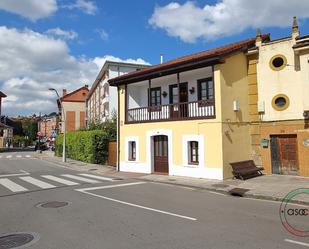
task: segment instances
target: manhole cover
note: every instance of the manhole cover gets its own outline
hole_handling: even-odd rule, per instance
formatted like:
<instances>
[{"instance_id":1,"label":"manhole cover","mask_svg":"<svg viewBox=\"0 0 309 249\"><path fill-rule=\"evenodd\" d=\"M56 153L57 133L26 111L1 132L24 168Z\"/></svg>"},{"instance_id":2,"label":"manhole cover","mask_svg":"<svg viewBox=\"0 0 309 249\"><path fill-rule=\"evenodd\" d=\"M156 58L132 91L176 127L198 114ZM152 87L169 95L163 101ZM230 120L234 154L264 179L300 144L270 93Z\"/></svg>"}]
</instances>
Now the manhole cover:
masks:
<instances>
[{"instance_id":1,"label":"manhole cover","mask_svg":"<svg viewBox=\"0 0 309 249\"><path fill-rule=\"evenodd\" d=\"M229 192L232 196L243 197L245 193L249 191L251 189L239 188L234 188L229 191Z\"/></svg>"},{"instance_id":2,"label":"manhole cover","mask_svg":"<svg viewBox=\"0 0 309 249\"><path fill-rule=\"evenodd\" d=\"M229 187L229 185L223 184L214 184L211 186L218 188L225 188Z\"/></svg>"},{"instance_id":3,"label":"manhole cover","mask_svg":"<svg viewBox=\"0 0 309 249\"><path fill-rule=\"evenodd\" d=\"M47 208L58 208L66 206L70 203L67 202L53 201L48 202L40 203L36 206L38 207ZM0 248L1 249L1 246Z\"/></svg>"},{"instance_id":4,"label":"manhole cover","mask_svg":"<svg viewBox=\"0 0 309 249\"><path fill-rule=\"evenodd\" d=\"M7 234L0 236L0 249L16 249L21 248L25 246L28 246L33 244L39 240L39 235L35 233L15 233L11 234Z\"/></svg>"}]
</instances>

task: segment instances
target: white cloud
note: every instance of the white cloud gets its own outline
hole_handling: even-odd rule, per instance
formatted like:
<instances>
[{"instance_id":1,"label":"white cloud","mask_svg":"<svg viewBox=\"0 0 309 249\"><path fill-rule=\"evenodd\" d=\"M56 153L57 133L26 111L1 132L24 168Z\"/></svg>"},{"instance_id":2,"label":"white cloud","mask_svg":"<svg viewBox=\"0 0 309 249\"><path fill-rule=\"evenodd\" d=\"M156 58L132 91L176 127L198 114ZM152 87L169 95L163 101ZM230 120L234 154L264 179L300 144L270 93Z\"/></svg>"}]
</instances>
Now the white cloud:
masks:
<instances>
[{"instance_id":1,"label":"white cloud","mask_svg":"<svg viewBox=\"0 0 309 249\"><path fill-rule=\"evenodd\" d=\"M99 35L102 40L105 41L109 39L109 35L105 30L101 29L96 29L96 31Z\"/></svg>"},{"instance_id":2,"label":"white cloud","mask_svg":"<svg viewBox=\"0 0 309 249\"><path fill-rule=\"evenodd\" d=\"M152 16L149 20L150 25L166 30L169 36L178 37L185 42L193 43L199 38L209 40L242 32L247 28L268 27L286 27L292 24L292 16L296 15L301 18L309 18L309 0L303 0L284 1L280 0L261 0L257 1L239 0L221 0L212 6L207 4L203 7L198 6L195 2L189 1L182 5L178 3L174 2L162 7L156 7Z\"/></svg>"},{"instance_id":3,"label":"white cloud","mask_svg":"<svg viewBox=\"0 0 309 249\"><path fill-rule=\"evenodd\" d=\"M51 87L56 88L61 94L63 87L71 91L86 84L91 85L99 72L103 63L107 60L123 61L135 63L144 63L145 61L141 59L130 59L124 60L110 55L93 58L88 58L84 56L76 57L70 55L68 45L64 40L58 39L27 29L21 30L0 26L0 81L1 91L5 92L9 97L4 99L3 108L3 113L10 115L40 113L49 113L57 109L54 94L46 89Z\"/></svg>"},{"instance_id":4,"label":"white cloud","mask_svg":"<svg viewBox=\"0 0 309 249\"><path fill-rule=\"evenodd\" d=\"M93 1L85 0L76 0L76 2L74 3L68 4L63 6L64 8L73 9L78 9L84 12L85 13L90 15L94 15L97 11L98 9L96 5Z\"/></svg>"},{"instance_id":5,"label":"white cloud","mask_svg":"<svg viewBox=\"0 0 309 249\"><path fill-rule=\"evenodd\" d=\"M57 11L57 1L55 0L43 0L45 1L39 0L1 0L0 3L0 9L20 15L34 21L38 20L38 19L47 17L51 15L55 12Z\"/></svg>"},{"instance_id":6,"label":"white cloud","mask_svg":"<svg viewBox=\"0 0 309 249\"><path fill-rule=\"evenodd\" d=\"M71 40L75 39L79 36L78 35L75 31L71 30L64 30L57 27L58 28L48 29L45 33L52 36L62 38L60 39Z\"/></svg>"}]
</instances>

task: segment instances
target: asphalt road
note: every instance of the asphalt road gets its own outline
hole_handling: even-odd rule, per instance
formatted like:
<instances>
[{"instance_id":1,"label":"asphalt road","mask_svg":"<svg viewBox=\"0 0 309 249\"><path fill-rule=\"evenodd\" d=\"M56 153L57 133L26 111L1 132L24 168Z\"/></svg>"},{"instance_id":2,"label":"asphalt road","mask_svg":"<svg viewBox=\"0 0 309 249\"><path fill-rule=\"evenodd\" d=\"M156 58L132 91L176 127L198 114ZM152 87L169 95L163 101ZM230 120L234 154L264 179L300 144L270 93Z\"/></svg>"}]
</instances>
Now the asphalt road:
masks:
<instances>
[{"instance_id":1,"label":"asphalt road","mask_svg":"<svg viewBox=\"0 0 309 249\"><path fill-rule=\"evenodd\" d=\"M37 241L26 248L45 249L118 249L127 248L142 249L196 249L227 248L231 249L276 248L309 248L309 238L301 238L292 235L285 230L280 222L279 213L280 203L275 202L247 199L221 195L207 191L176 186L140 181L132 179L122 180L115 180L96 175L90 172L84 172L69 170L58 165L35 158L33 152L15 152L13 153L0 153L0 236L5 234L18 232L35 233L39 236ZM56 208L44 208L37 205L51 201L68 202L67 206Z\"/></svg>"}]
</instances>

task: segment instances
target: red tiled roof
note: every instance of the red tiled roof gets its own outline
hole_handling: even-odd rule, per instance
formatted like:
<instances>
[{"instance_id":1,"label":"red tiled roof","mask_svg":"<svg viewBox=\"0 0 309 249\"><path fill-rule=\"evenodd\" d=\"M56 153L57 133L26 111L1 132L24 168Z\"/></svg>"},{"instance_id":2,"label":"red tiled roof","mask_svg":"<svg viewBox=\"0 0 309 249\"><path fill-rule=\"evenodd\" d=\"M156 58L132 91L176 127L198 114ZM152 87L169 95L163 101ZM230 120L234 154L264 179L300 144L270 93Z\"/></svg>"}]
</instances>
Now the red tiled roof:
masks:
<instances>
[{"instance_id":1,"label":"red tiled roof","mask_svg":"<svg viewBox=\"0 0 309 249\"><path fill-rule=\"evenodd\" d=\"M210 58L209 59L220 56L221 57L243 49L247 49L255 46L256 37L223 46L216 48L180 57L170 61L160 64L141 69L109 80L108 82L112 85L117 85L123 83L124 80L128 80L133 78L164 69L168 69L182 65L187 63L196 62ZM263 40L269 40L269 34L265 34L261 36Z\"/></svg>"},{"instance_id":2,"label":"red tiled roof","mask_svg":"<svg viewBox=\"0 0 309 249\"><path fill-rule=\"evenodd\" d=\"M73 100L69 100L70 97L74 95L83 90L85 90L87 93L86 94L90 91L89 90L87 86L82 86L84 87L81 87L65 95L60 98L60 101L64 101L68 99L68 102L70 102ZM86 96L85 94L85 96L81 97L83 98L76 101L72 101L75 102L85 102Z\"/></svg>"}]
</instances>

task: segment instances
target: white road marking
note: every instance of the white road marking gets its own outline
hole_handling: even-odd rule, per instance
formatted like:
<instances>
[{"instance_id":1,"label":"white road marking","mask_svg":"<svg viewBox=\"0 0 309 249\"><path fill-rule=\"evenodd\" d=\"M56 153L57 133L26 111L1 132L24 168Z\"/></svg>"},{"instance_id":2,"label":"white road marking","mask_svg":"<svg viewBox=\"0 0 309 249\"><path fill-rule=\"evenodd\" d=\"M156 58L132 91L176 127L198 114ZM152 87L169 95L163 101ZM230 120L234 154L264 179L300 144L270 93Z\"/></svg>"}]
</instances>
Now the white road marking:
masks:
<instances>
[{"instance_id":1,"label":"white road marking","mask_svg":"<svg viewBox=\"0 0 309 249\"><path fill-rule=\"evenodd\" d=\"M29 176L25 176L27 177L19 177L20 179L32 184L33 185L34 185L43 189L46 189L55 188L57 187L53 185L42 181Z\"/></svg>"},{"instance_id":2,"label":"white road marking","mask_svg":"<svg viewBox=\"0 0 309 249\"><path fill-rule=\"evenodd\" d=\"M6 178L4 179L0 179L0 184L13 192L23 192L29 190L25 188Z\"/></svg>"},{"instance_id":3,"label":"white road marking","mask_svg":"<svg viewBox=\"0 0 309 249\"><path fill-rule=\"evenodd\" d=\"M103 189L107 189L111 188L122 187L136 185L144 184L147 182L134 182L132 183L128 183L120 184L112 185L102 186L87 188L80 189L76 189L76 190L81 192L85 191L89 191Z\"/></svg>"},{"instance_id":4,"label":"white road marking","mask_svg":"<svg viewBox=\"0 0 309 249\"><path fill-rule=\"evenodd\" d=\"M0 175L0 178L4 177L19 176L23 176L31 174L25 171L21 170L19 171L23 173L8 174L4 175Z\"/></svg>"},{"instance_id":5,"label":"white road marking","mask_svg":"<svg viewBox=\"0 0 309 249\"><path fill-rule=\"evenodd\" d=\"M8 156L5 157L7 158L12 158L12 155L8 155Z\"/></svg>"},{"instance_id":6,"label":"white road marking","mask_svg":"<svg viewBox=\"0 0 309 249\"><path fill-rule=\"evenodd\" d=\"M41 177L54 181L59 183L63 183L62 184L70 186L78 185L80 184L72 181L70 181L65 179L50 175L42 175Z\"/></svg>"},{"instance_id":7,"label":"white road marking","mask_svg":"<svg viewBox=\"0 0 309 249\"><path fill-rule=\"evenodd\" d=\"M105 189L110 188L127 186L134 185L142 184L146 182L138 182L134 183L120 184L108 186L103 186L94 188L82 189L77 189L75 190L92 196L94 196L100 198L118 203L119 203L130 206L147 210L155 212L172 216L184 219L195 221L197 221L197 219L192 217L182 215L174 213L161 210L152 208L145 206L140 205L119 200L96 194L87 192L87 190Z\"/></svg>"},{"instance_id":8,"label":"white road marking","mask_svg":"<svg viewBox=\"0 0 309 249\"><path fill-rule=\"evenodd\" d=\"M88 174L79 174L79 175L88 177L101 180L108 181L114 181L114 179L101 176L94 175Z\"/></svg>"},{"instance_id":9,"label":"white road marking","mask_svg":"<svg viewBox=\"0 0 309 249\"><path fill-rule=\"evenodd\" d=\"M0 155L0 160L2 157L2 155Z\"/></svg>"},{"instance_id":10,"label":"white road marking","mask_svg":"<svg viewBox=\"0 0 309 249\"><path fill-rule=\"evenodd\" d=\"M288 239L285 239L284 241L289 243L301 245L307 247L309 247L309 244L307 243L297 241Z\"/></svg>"},{"instance_id":11,"label":"white road marking","mask_svg":"<svg viewBox=\"0 0 309 249\"><path fill-rule=\"evenodd\" d=\"M82 177L68 174L63 174L62 176L73 179L78 180L83 182L92 183L100 183L100 181L95 180Z\"/></svg>"},{"instance_id":12,"label":"white road marking","mask_svg":"<svg viewBox=\"0 0 309 249\"><path fill-rule=\"evenodd\" d=\"M26 155L26 158L30 158L31 156L30 155Z\"/></svg>"},{"instance_id":13,"label":"white road marking","mask_svg":"<svg viewBox=\"0 0 309 249\"><path fill-rule=\"evenodd\" d=\"M226 196L226 194L218 192L212 191L208 191L208 192L213 194L222 196Z\"/></svg>"},{"instance_id":14,"label":"white road marking","mask_svg":"<svg viewBox=\"0 0 309 249\"><path fill-rule=\"evenodd\" d=\"M22 156L21 155L17 155L16 158L21 158Z\"/></svg>"}]
</instances>

